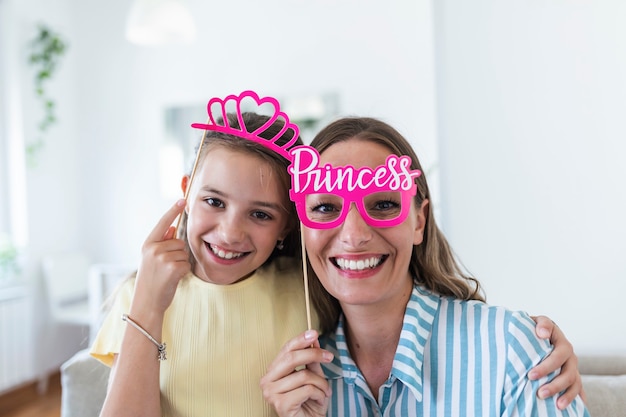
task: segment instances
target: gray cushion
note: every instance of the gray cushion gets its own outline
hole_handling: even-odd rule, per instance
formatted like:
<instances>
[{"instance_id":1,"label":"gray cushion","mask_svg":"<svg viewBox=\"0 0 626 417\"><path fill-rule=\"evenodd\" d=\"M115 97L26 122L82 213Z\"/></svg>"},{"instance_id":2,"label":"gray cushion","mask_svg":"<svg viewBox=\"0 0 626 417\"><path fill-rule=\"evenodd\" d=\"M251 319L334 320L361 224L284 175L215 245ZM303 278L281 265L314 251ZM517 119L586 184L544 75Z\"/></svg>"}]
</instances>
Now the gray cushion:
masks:
<instances>
[{"instance_id":1,"label":"gray cushion","mask_svg":"<svg viewBox=\"0 0 626 417\"><path fill-rule=\"evenodd\" d=\"M579 355L578 357L579 361L578 368L581 375L626 375L626 355Z\"/></svg>"},{"instance_id":2,"label":"gray cushion","mask_svg":"<svg viewBox=\"0 0 626 417\"><path fill-rule=\"evenodd\" d=\"M586 404L591 417L626 417L626 375L613 376L601 375L582 375L583 384L587 400Z\"/></svg>"},{"instance_id":3,"label":"gray cushion","mask_svg":"<svg viewBox=\"0 0 626 417\"><path fill-rule=\"evenodd\" d=\"M61 370L62 396L61 413L61 417L98 417L106 395L108 378L110 371L108 367L89 355L88 350L86 349L80 351L62 365Z\"/></svg>"}]
</instances>

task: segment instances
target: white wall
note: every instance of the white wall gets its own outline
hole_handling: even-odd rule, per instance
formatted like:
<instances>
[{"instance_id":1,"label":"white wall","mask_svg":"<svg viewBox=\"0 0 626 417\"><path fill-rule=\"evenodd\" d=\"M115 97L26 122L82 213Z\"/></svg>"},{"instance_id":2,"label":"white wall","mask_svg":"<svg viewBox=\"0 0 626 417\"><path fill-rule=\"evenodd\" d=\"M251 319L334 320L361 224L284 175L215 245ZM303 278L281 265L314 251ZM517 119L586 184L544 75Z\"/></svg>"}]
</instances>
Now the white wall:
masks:
<instances>
[{"instance_id":1,"label":"white wall","mask_svg":"<svg viewBox=\"0 0 626 417\"><path fill-rule=\"evenodd\" d=\"M626 195L623 184L626 177L623 161L626 150L626 125L623 120L626 102L626 3L619 0L585 1L515 1L479 0L471 2L447 0L435 2L439 129L445 228L456 251L469 269L485 284L489 302L552 317L562 328L579 352L591 351L626 352L626 314L623 309L626 286L626 265L624 261L626 228Z\"/></svg>"}]
</instances>

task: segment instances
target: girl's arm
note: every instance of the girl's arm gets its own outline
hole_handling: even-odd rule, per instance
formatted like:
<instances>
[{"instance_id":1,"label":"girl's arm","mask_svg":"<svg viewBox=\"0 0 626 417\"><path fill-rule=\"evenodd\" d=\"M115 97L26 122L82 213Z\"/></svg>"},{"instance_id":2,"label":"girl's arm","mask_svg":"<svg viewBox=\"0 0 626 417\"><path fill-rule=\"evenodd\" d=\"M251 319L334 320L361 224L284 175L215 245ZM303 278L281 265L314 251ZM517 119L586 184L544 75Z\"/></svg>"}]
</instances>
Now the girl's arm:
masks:
<instances>
[{"instance_id":1,"label":"girl's arm","mask_svg":"<svg viewBox=\"0 0 626 417\"><path fill-rule=\"evenodd\" d=\"M559 408L557 396L550 396L544 399L537 398L542 385L549 379L553 378L558 371L553 372L537 380L532 380L527 376L532 372L533 364L544 362L553 353L553 349L547 341L527 332L528 326L532 319L524 312L512 312L506 324L507 328L505 331L507 348L506 357L511 359L506 360L505 372L506 377L503 388L502 405L504 411L501 415L522 415L542 417L563 417L567 416L590 417L581 397L576 397L566 408Z\"/></svg>"},{"instance_id":2,"label":"girl's arm","mask_svg":"<svg viewBox=\"0 0 626 417\"><path fill-rule=\"evenodd\" d=\"M171 303L179 281L190 271L189 256L186 251L184 241L174 238L175 230L171 225L184 208L184 200L179 200L162 218L148 237L142 248L142 261L137 273L133 298L128 316L158 342L162 343L162 328L165 311ZM115 357L109 381L107 394L100 417L147 416L161 417L158 347L139 330L127 322L119 354Z\"/></svg>"}]
</instances>

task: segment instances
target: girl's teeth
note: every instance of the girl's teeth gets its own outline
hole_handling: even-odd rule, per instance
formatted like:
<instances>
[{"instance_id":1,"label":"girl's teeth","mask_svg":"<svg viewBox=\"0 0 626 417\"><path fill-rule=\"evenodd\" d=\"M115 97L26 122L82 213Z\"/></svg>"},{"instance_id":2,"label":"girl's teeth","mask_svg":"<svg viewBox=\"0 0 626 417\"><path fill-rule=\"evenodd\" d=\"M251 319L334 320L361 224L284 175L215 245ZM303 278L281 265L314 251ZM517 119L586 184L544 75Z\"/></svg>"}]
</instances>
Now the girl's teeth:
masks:
<instances>
[{"instance_id":1,"label":"girl's teeth","mask_svg":"<svg viewBox=\"0 0 626 417\"><path fill-rule=\"evenodd\" d=\"M341 269L358 271L370 268L376 267L380 262L382 258L378 257L372 257L362 260L351 260L339 258L336 259L337 264Z\"/></svg>"},{"instance_id":2,"label":"girl's teeth","mask_svg":"<svg viewBox=\"0 0 626 417\"><path fill-rule=\"evenodd\" d=\"M241 257L244 253L226 252L213 246L210 246L214 254L223 259L225 259L229 260L235 258Z\"/></svg>"}]
</instances>

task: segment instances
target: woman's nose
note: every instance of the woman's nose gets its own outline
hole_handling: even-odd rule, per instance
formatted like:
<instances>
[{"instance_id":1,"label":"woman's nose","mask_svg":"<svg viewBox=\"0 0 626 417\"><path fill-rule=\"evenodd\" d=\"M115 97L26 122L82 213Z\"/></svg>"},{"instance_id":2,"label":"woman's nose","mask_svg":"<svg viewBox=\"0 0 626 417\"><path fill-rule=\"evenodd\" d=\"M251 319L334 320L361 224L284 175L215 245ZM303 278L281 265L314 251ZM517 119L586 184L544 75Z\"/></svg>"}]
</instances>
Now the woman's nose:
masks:
<instances>
[{"instance_id":1,"label":"woman's nose","mask_svg":"<svg viewBox=\"0 0 626 417\"><path fill-rule=\"evenodd\" d=\"M372 237L372 231L369 225L365 221L354 203L351 203L351 205L344 221L341 226L339 237L342 242L354 248L357 248L368 242Z\"/></svg>"}]
</instances>

